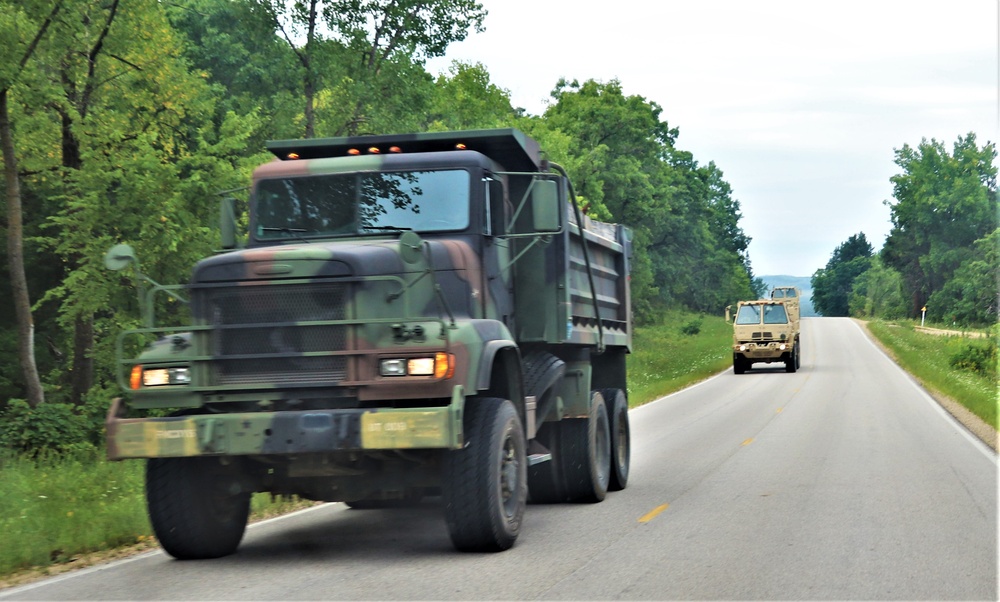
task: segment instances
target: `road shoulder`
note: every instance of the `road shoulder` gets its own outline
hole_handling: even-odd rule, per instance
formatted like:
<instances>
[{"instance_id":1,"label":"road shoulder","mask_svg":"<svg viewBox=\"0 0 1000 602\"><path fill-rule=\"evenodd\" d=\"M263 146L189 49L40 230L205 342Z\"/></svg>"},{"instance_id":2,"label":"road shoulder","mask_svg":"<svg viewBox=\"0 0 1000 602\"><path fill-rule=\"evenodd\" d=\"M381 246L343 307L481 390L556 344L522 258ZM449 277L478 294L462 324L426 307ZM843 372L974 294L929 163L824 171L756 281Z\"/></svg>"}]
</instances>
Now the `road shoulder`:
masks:
<instances>
[{"instance_id":1,"label":"road shoulder","mask_svg":"<svg viewBox=\"0 0 1000 602\"><path fill-rule=\"evenodd\" d=\"M1000 451L1000 437L997 430L953 399L930 387L911 374L935 401L970 432L996 452ZM870 340L899 366L898 360L892 351L880 342L868 329L867 322L856 318L852 318L862 329Z\"/></svg>"}]
</instances>

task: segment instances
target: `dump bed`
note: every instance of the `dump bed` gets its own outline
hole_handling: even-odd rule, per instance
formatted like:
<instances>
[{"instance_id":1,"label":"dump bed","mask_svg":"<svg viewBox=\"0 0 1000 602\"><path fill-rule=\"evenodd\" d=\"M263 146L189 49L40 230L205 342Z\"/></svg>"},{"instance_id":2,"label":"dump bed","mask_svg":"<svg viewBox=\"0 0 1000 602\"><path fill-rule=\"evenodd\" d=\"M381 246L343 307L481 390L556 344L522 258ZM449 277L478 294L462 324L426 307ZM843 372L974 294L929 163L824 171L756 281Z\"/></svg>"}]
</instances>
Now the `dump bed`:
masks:
<instances>
[{"instance_id":1,"label":"dump bed","mask_svg":"<svg viewBox=\"0 0 1000 602\"><path fill-rule=\"evenodd\" d=\"M567 202L567 227L548 245L536 245L526 251L526 257L517 267L516 301L519 342L543 342L549 344L566 344L631 347L631 308L627 278L631 253L631 232L625 226L600 222L583 215L582 236L573 207ZM586 237L587 249L584 253L582 237ZM588 262L593 281L588 276Z\"/></svg>"}]
</instances>

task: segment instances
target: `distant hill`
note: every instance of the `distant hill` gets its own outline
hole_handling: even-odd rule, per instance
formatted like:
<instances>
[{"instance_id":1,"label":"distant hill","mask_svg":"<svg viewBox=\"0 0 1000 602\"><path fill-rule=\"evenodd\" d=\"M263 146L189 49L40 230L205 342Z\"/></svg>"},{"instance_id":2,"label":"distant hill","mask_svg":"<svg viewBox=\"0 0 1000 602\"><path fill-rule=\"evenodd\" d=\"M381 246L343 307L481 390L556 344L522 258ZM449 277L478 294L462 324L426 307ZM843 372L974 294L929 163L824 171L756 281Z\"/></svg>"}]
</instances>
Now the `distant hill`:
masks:
<instances>
[{"instance_id":1,"label":"distant hill","mask_svg":"<svg viewBox=\"0 0 1000 602\"><path fill-rule=\"evenodd\" d=\"M796 286L801 292L802 296L800 310L801 317L815 317L819 315L815 310L812 304L811 298L812 296L811 277L801 277L782 275L759 276L767 285L768 291L774 287L783 286Z\"/></svg>"}]
</instances>

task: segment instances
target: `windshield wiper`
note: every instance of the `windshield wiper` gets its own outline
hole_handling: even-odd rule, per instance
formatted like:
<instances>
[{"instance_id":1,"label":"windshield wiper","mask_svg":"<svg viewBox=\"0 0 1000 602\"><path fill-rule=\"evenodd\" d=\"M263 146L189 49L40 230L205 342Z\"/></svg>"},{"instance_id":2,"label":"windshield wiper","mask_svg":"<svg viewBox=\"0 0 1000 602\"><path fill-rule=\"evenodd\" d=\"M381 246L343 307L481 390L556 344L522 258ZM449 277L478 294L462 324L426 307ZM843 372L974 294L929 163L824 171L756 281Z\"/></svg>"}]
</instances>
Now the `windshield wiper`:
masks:
<instances>
[{"instance_id":1,"label":"windshield wiper","mask_svg":"<svg viewBox=\"0 0 1000 602\"><path fill-rule=\"evenodd\" d=\"M262 227L261 230L267 232L279 232L292 235L292 237L304 242L309 242L306 238L300 235L300 233L310 232L306 229L283 227Z\"/></svg>"},{"instance_id":2,"label":"windshield wiper","mask_svg":"<svg viewBox=\"0 0 1000 602\"><path fill-rule=\"evenodd\" d=\"M393 226L389 225L387 226L362 226L362 229L366 230L395 231L409 231L413 229L409 227L405 227Z\"/></svg>"}]
</instances>

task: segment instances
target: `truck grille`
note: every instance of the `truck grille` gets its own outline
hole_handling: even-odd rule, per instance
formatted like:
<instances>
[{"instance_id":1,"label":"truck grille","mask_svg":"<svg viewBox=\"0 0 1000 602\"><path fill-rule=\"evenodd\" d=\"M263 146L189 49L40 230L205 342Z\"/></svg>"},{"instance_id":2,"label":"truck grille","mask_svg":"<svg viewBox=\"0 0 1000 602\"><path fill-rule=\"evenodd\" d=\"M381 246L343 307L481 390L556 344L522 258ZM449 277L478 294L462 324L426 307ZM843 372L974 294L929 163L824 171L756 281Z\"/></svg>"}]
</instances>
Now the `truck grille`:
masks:
<instances>
[{"instance_id":1,"label":"truck grille","mask_svg":"<svg viewBox=\"0 0 1000 602\"><path fill-rule=\"evenodd\" d=\"M773 333L768 331L762 332L752 332L752 338L754 341L765 340L769 340L773 339Z\"/></svg>"},{"instance_id":2,"label":"truck grille","mask_svg":"<svg viewBox=\"0 0 1000 602\"><path fill-rule=\"evenodd\" d=\"M325 385L334 384L345 378L347 370L346 356L314 355L306 356L302 354L342 351L348 348L348 327L343 325L321 325L308 322L342 320L347 317L348 283L310 283L296 284L282 283L278 285L256 285L203 289L200 293L201 318L213 326L209 336L210 350L215 359L212 370L214 385L244 384L310 384Z\"/></svg>"}]
</instances>

